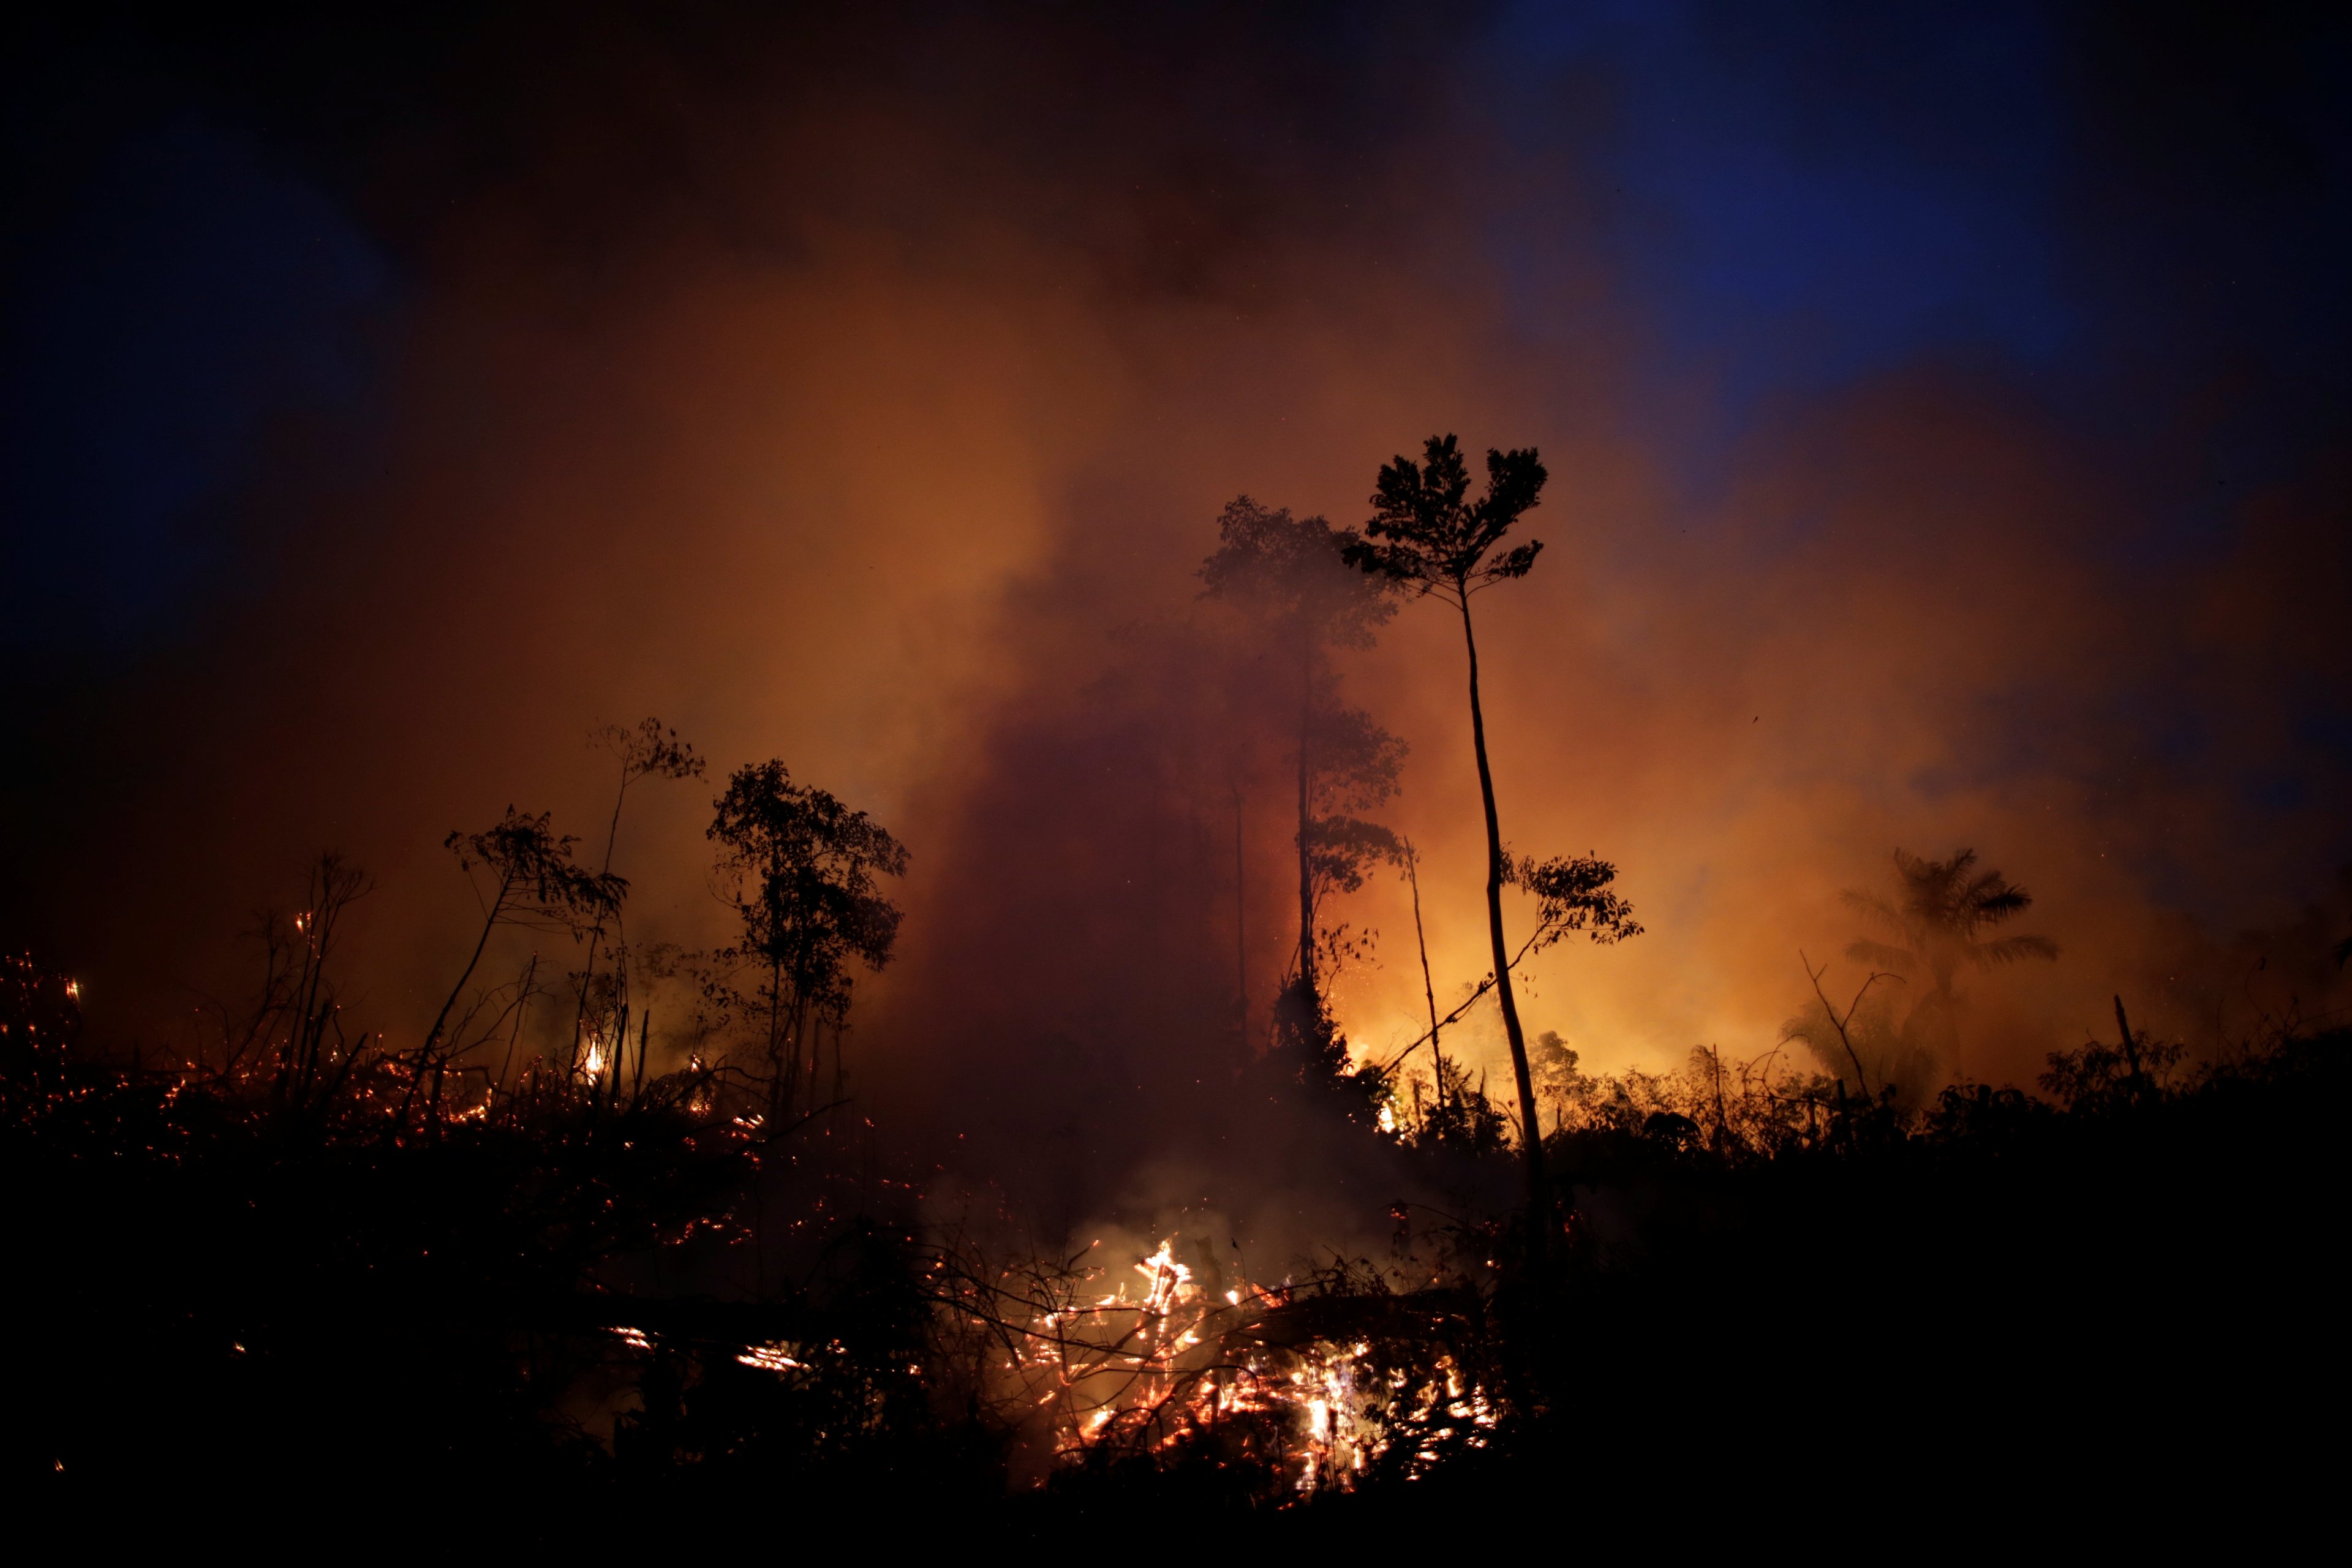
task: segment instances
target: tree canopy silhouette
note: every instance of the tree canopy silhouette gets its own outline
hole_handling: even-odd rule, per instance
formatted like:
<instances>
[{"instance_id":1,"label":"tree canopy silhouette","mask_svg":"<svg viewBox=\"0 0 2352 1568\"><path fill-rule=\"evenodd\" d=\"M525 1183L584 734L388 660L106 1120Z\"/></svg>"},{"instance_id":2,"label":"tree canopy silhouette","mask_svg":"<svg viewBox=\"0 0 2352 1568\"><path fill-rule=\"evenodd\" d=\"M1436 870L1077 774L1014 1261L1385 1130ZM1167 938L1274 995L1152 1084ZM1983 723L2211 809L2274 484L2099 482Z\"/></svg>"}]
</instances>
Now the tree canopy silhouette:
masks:
<instances>
[{"instance_id":1,"label":"tree canopy silhouette","mask_svg":"<svg viewBox=\"0 0 2352 1568\"><path fill-rule=\"evenodd\" d=\"M877 972L888 963L903 912L877 890L876 875L903 876L908 862L908 850L882 826L823 789L794 784L781 760L745 765L730 776L707 836L720 846L719 869L735 882L733 900L744 928L743 955L764 967L767 978L756 1000L766 1019L772 1124L782 1125L798 1104L798 1084L804 1061L814 1091L816 1054L808 1048L808 1028L824 1015L838 1019L846 1007L852 959Z\"/></svg>"},{"instance_id":2,"label":"tree canopy silhouette","mask_svg":"<svg viewBox=\"0 0 2352 1568\"><path fill-rule=\"evenodd\" d=\"M1858 939L1848 945L1845 954L1855 962L1912 980L1925 977L1932 986L1913 1012L1927 1026L1955 1042L1952 983L1962 965L1984 971L2029 960L2054 961L2060 950L2052 939L2032 933L1988 938L1982 934L2022 913L2032 904L2032 896L1995 870L1976 870L1977 854L1967 847L1942 860L1913 856L1898 847L1893 853L1895 874L1891 896L1864 889L1844 889L1842 901L1879 927L1886 940ZM1927 1031L1906 1025L1914 1035Z\"/></svg>"}]
</instances>

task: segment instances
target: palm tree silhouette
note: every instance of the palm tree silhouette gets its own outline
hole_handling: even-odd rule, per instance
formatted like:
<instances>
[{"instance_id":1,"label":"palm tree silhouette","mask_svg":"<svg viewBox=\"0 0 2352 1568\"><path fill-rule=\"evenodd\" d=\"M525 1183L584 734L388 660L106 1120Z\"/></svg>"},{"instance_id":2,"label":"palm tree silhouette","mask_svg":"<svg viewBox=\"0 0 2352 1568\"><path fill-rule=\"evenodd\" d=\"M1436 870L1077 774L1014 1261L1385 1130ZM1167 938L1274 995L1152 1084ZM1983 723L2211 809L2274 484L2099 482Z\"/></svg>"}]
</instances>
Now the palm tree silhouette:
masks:
<instances>
[{"instance_id":1,"label":"palm tree silhouette","mask_svg":"<svg viewBox=\"0 0 2352 1568\"><path fill-rule=\"evenodd\" d=\"M1857 940L1847 946L1846 955L1855 962L1910 979L1927 977L1933 988L1914 1010L1914 1017L1931 1007L1956 1044L1952 1010L1954 976L1963 964L1985 971L2030 959L2055 960L2059 948L2049 937L2029 934L1986 938L1979 935L2023 912L2033 901L2031 894L1995 870L1978 871L1976 852L1964 847L1944 861L1914 856L1898 847L1893 856L1896 870L1895 898L1850 888L1841 895L1845 904L1879 926L1890 941Z\"/></svg>"}]
</instances>

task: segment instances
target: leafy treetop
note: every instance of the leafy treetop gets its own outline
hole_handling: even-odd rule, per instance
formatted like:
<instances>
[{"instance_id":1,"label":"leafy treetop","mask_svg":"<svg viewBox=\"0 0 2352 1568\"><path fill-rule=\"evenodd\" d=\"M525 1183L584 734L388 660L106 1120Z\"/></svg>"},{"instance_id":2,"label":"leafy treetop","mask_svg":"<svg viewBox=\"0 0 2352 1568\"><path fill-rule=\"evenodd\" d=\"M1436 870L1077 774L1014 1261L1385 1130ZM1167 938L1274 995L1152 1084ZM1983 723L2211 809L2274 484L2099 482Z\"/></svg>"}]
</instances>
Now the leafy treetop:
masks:
<instances>
[{"instance_id":1,"label":"leafy treetop","mask_svg":"<svg viewBox=\"0 0 2352 1568\"><path fill-rule=\"evenodd\" d=\"M1540 863L1528 857L1509 868L1509 879L1535 895L1538 901L1538 929L1528 946L1534 951L1545 950L1574 931L1587 931L1593 943L1606 945L1643 934L1644 929L1633 916L1632 905L1611 888L1617 871L1612 863L1591 857L1557 857Z\"/></svg>"},{"instance_id":2,"label":"leafy treetop","mask_svg":"<svg viewBox=\"0 0 2352 1568\"><path fill-rule=\"evenodd\" d=\"M1346 546L1346 560L1366 573L1461 605L1485 586L1526 575L1543 545L1530 540L1490 560L1489 555L1526 511L1537 506L1548 475L1534 448L1486 452L1487 490L1475 502L1468 500L1469 475L1455 435L1429 437L1420 464L1401 455L1380 469L1366 539Z\"/></svg>"},{"instance_id":3,"label":"leafy treetop","mask_svg":"<svg viewBox=\"0 0 2352 1568\"><path fill-rule=\"evenodd\" d=\"M487 912L492 923L504 921L583 934L592 925L616 913L627 891L627 879L614 874L590 872L573 862L574 836L551 833L550 814L520 814L510 805L500 821L487 830L473 835L453 830L444 840L463 870L487 869L495 882Z\"/></svg>"},{"instance_id":4,"label":"leafy treetop","mask_svg":"<svg viewBox=\"0 0 2352 1568\"><path fill-rule=\"evenodd\" d=\"M1267 509L1244 494L1226 505L1219 520L1220 546L1199 569L1206 596L1226 600L1294 626L1315 644L1355 647L1370 647L1375 629L1395 613L1388 585L1350 569L1349 551L1364 543L1356 531L1334 528L1324 517L1294 518L1286 508Z\"/></svg>"},{"instance_id":5,"label":"leafy treetop","mask_svg":"<svg viewBox=\"0 0 2352 1568\"><path fill-rule=\"evenodd\" d=\"M2050 938L2028 933L1981 941L1979 934L2023 912L2033 901L2031 894L1995 870L1977 871L1975 851L1964 848L1943 860L1914 856L1898 847L1894 853L1896 876L1894 900L1875 892L1847 889L1843 901L1880 926L1892 942L1858 940L1848 946L1846 954L1856 962L1907 977L1928 973L1939 988L1948 988L1954 971L1962 963L1983 970L2031 959L2055 960L2059 948Z\"/></svg>"},{"instance_id":6,"label":"leafy treetop","mask_svg":"<svg viewBox=\"0 0 2352 1568\"><path fill-rule=\"evenodd\" d=\"M889 961L902 912L877 891L875 875L903 876L909 859L905 847L864 812L852 809L824 789L794 784L781 760L746 765L730 776L708 836L722 847L721 865L742 879L736 901L752 952L790 974L801 1003L825 1003L846 987L842 965L853 956L877 971Z\"/></svg>"}]
</instances>

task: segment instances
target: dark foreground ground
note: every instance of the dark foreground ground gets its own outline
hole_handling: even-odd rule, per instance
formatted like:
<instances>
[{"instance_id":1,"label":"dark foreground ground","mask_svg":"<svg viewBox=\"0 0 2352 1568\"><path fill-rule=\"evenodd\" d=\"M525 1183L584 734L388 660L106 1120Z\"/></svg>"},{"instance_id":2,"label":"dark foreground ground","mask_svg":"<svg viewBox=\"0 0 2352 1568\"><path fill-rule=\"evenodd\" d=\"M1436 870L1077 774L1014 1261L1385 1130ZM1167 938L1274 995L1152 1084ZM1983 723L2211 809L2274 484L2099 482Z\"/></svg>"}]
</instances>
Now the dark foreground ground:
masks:
<instances>
[{"instance_id":1,"label":"dark foreground ground","mask_svg":"<svg viewBox=\"0 0 2352 1568\"><path fill-rule=\"evenodd\" d=\"M1008 1426L940 1364L938 1246L906 1225L837 1215L812 1269L746 1298L664 1288L661 1257L723 1245L761 1183L758 1149L694 1116L691 1095L445 1126L82 1062L20 1008L5 1047L0 1155L9 1266L0 1321L14 1362L2 1461L12 1495L100 1540L226 1535L327 1552L505 1543L620 1551L667 1543L787 1552L835 1540L959 1552L1005 1542L1189 1555L1255 1542L1323 1552L1429 1540L1486 1553L1524 1539L1666 1550L1703 1536L1874 1551L2067 1539L2249 1542L2336 1514L2343 1493L2345 1118L2352 1104L2352 1036L2292 1039L2166 1090L2116 1077L2061 1110L2021 1095L1966 1090L1921 1117L1858 1110L1801 1146L1740 1148L1685 1123L1591 1128L1554 1141L1568 1237L1546 1271L1448 1296L1447 1352L1475 1372L1505 1416L1476 1446L1430 1439L1435 1461L1306 1501L1243 1444L1201 1440L1150 1459L1108 1450L1042 1489L1007 1489ZM770 1339L835 1346L836 1368L791 1389L715 1352ZM580 1418L584 1390L627 1413L607 1440ZM625 1319L664 1349L614 1360L613 1330ZM1316 1307L1380 1319L1418 1306Z\"/></svg>"}]
</instances>

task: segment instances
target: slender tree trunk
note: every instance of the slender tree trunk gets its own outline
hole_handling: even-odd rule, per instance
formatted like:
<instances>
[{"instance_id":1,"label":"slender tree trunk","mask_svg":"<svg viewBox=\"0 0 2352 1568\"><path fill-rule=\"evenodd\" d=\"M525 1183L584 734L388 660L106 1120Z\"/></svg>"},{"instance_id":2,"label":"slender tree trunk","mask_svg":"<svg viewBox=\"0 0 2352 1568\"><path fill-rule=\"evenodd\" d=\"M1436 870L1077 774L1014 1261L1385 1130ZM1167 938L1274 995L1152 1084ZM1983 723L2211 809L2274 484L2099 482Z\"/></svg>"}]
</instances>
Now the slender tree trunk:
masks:
<instances>
[{"instance_id":1,"label":"slender tree trunk","mask_svg":"<svg viewBox=\"0 0 2352 1568\"><path fill-rule=\"evenodd\" d=\"M493 1089L493 1101L498 1089L505 1088L510 1074L534 980L538 954L534 953L528 963L516 1005L514 1025L510 1034L509 1049ZM510 1100L514 1091L508 1089Z\"/></svg>"},{"instance_id":2,"label":"slender tree trunk","mask_svg":"<svg viewBox=\"0 0 2352 1568\"><path fill-rule=\"evenodd\" d=\"M1461 605L1469 667L1469 689L1474 742L1485 816L1488 854L1486 903L1496 990L1505 1024L1519 1103L1528 1205L1528 1243L1530 1261L1539 1266L1548 1247L1549 1203L1541 1136L1530 1067L1510 975L1510 955L1505 935L1501 900L1505 866L1498 818L1484 729L1475 637L1465 591Z\"/></svg>"},{"instance_id":3,"label":"slender tree trunk","mask_svg":"<svg viewBox=\"0 0 2352 1568\"><path fill-rule=\"evenodd\" d=\"M1953 972L1948 964L1938 966L1936 971L1937 987L1936 995L1939 1005L1946 1034L1946 1040L1952 1058L1947 1069L1957 1071L1960 1057L1960 1047L1955 996L1952 988Z\"/></svg>"},{"instance_id":4,"label":"slender tree trunk","mask_svg":"<svg viewBox=\"0 0 2352 1568\"><path fill-rule=\"evenodd\" d=\"M602 934L601 921L591 931L586 963L581 978L573 1034L569 1048L571 1056L576 1060L585 1026L599 944Z\"/></svg>"},{"instance_id":5,"label":"slender tree trunk","mask_svg":"<svg viewBox=\"0 0 2352 1568\"><path fill-rule=\"evenodd\" d=\"M631 1017L629 1004L625 1000L614 1014L614 1034L604 1053L603 1082L591 1079L590 1090L592 1106L601 1100L607 1111L617 1108L624 1067L627 1058L627 1033Z\"/></svg>"},{"instance_id":6,"label":"slender tree trunk","mask_svg":"<svg viewBox=\"0 0 2352 1568\"><path fill-rule=\"evenodd\" d=\"M477 945L467 965L436 1017L424 1043L428 1051L438 1043L449 1014L480 960L489 937L502 913L504 900L512 888L510 878L502 882L493 901Z\"/></svg>"},{"instance_id":7,"label":"slender tree trunk","mask_svg":"<svg viewBox=\"0 0 2352 1568\"><path fill-rule=\"evenodd\" d=\"M813 1011L807 1026L808 1043L809 1103L814 1110L819 1102L824 1017L820 1008Z\"/></svg>"},{"instance_id":8,"label":"slender tree trunk","mask_svg":"<svg viewBox=\"0 0 2352 1568\"><path fill-rule=\"evenodd\" d=\"M604 931L601 914L592 927L585 966L583 974L571 1052L576 1058L589 1005L598 950ZM617 841L617 827L625 803L629 779L625 764L608 829L608 843L603 864L603 872L608 877Z\"/></svg>"},{"instance_id":9,"label":"slender tree trunk","mask_svg":"<svg viewBox=\"0 0 2352 1568\"><path fill-rule=\"evenodd\" d=\"M793 1084L783 1059L782 1037L784 1016L781 976L781 962L772 959L769 1003L770 1023L767 1054L772 1074L770 1115L772 1126L781 1125L788 1115L789 1097Z\"/></svg>"},{"instance_id":10,"label":"slender tree trunk","mask_svg":"<svg viewBox=\"0 0 2352 1568\"><path fill-rule=\"evenodd\" d=\"M2120 1041L2127 1061L2132 1095L2136 1103L2146 1097L2147 1083L2137 1042L2130 1028L2125 1008L2118 993L2114 995L2115 1013L2118 1026Z\"/></svg>"},{"instance_id":11,"label":"slender tree trunk","mask_svg":"<svg viewBox=\"0 0 2352 1568\"><path fill-rule=\"evenodd\" d=\"M632 1105L640 1101L649 1038L650 1013L649 1007L641 1020L640 1037L635 1077L632 1088Z\"/></svg>"},{"instance_id":12,"label":"slender tree trunk","mask_svg":"<svg viewBox=\"0 0 2352 1568\"><path fill-rule=\"evenodd\" d=\"M1436 1083L1441 1101L1444 1092L1444 1063L1440 1043L1440 1024L1434 1003L1433 984L1427 954L1425 934L1418 892L1417 855L1408 840L1406 847L1406 862L1421 965L1423 971L1425 994L1431 1025L1429 1036Z\"/></svg>"},{"instance_id":13,"label":"slender tree trunk","mask_svg":"<svg viewBox=\"0 0 2352 1568\"><path fill-rule=\"evenodd\" d=\"M1234 847L1236 924L1236 995L1240 1031L1244 1048L1250 1045L1246 951L1246 912L1242 795L1237 783L1233 785L1234 821Z\"/></svg>"},{"instance_id":14,"label":"slender tree trunk","mask_svg":"<svg viewBox=\"0 0 2352 1568\"><path fill-rule=\"evenodd\" d=\"M810 1011L806 999L806 985L800 965L796 963L793 999L787 1038L788 1064L787 1079L789 1086L786 1106L787 1116L797 1115L799 1102L798 1081L807 1047Z\"/></svg>"},{"instance_id":15,"label":"slender tree trunk","mask_svg":"<svg viewBox=\"0 0 2352 1568\"><path fill-rule=\"evenodd\" d=\"M1299 972L1311 1006L1319 995L1315 967L1314 908L1309 830L1311 826L1308 752L1312 696L1312 650L1303 652L1301 667L1302 691L1297 760L1298 890L1300 918Z\"/></svg>"}]
</instances>

